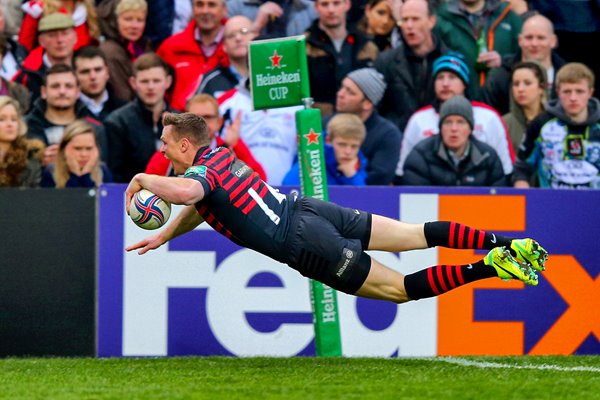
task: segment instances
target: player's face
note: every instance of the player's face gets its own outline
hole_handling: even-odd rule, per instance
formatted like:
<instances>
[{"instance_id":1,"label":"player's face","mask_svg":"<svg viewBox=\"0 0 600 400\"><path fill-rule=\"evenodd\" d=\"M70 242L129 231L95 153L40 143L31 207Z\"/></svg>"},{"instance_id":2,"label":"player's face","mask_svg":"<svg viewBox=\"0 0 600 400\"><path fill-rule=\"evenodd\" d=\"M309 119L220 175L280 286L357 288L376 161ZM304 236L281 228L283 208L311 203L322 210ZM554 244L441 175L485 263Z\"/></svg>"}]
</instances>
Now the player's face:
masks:
<instances>
[{"instance_id":1,"label":"player's face","mask_svg":"<svg viewBox=\"0 0 600 400\"><path fill-rule=\"evenodd\" d=\"M332 147L333 147L336 159L338 163L342 163L354 160L356 159L361 145L361 141L357 139L351 138L335 137L331 142Z\"/></svg>"},{"instance_id":2,"label":"player's face","mask_svg":"<svg viewBox=\"0 0 600 400\"><path fill-rule=\"evenodd\" d=\"M79 97L80 92L76 77L72 72L65 72L63 73L58 73L47 76L46 86L42 86L41 91L41 97L46 100L49 107L61 110L67 110L73 107Z\"/></svg>"},{"instance_id":3,"label":"player's face","mask_svg":"<svg viewBox=\"0 0 600 400\"><path fill-rule=\"evenodd\" d=\"M8 104L0 109L0 143L11 143L18 137L19 131L19 117L17 111L13 105Z\"/></svg>"},{"instance_id":4,"label":"player's face","mask_svg":"<svg viewBox=\"0 0 600 400\"><path fill-rule=\"evenodd\" d=\"M582 114L588 107L588 102L592 96L593 92L593 88L591 88L587 80L582 80L575 83L561 83L558 92L560 103L568 116L572 118L576 118Z\"/></svg>"},{"instance_id":5,"label":"player's face","mask_svg":"<svg viewBox=\"0 0 600 400\"><path fill-rule=\"evenodd\" d=\"M351 5L350 0L315 0L314 5L319 17L320 24L327 29L335 29L344 26L346 22L346 15L349 10Z\"/></svg>"},{"instance_id":6,"label":"player's face","mask_svg":"<svg viewBox=\"0 0 600 400\"><path fill-rule=\"evenodd\" d=\"M465 90L465 86L462 80L455 74L451 72L447 71L443 71L438 73L435 79L434 84L434 88L436 96L439 100L443 102L457 95L463 95Z\"/></svg>"},{"instance_id":7,"label":"player's face","mask_svg":"<svg viewBox=\"0 0 600 400\"><path fill-rule=\"evenodd\" d=\"M515 70L512 77L512 92L513 98L517 104L523 107L528 107L533 106L536 104L541 104L544 91L541 87L539 80L531 69L527 68L520 68Z\"/></svg>"},{"instance_id":8,"label":"player's face","mask_svg":"<svg viewBox=\"0 0 600 400\"><path fill-rule=\"evenodd\" d=\"M218 111L211 103L207 102L200 102L196 103L192 103L188 108L188 111L194 114L203 118L207 124L209 140L212 140L213 138L220 129L223 122L223 120Z\"/></svg>"},{"instance_id":9,"label":"player's face","mask_svg":"<svg viewBox=\"0 0 600 400\"><path fill-rule=\"evenodd\" d=\"M451 150L460 154L462 154L466 148L469 137L471 133L471 129L468 123L464 117L457 115L450 115L443 120L441 127L441 132L443 143Z\"/></svg>"},{"instance_id":10,"label":"player's face","mask_svg":"<svg viewBox=\"0 0 600 400\"><path fill-rule=\"evenodd\" d=\"M142 37L146 23L146 12L139 10L132 10L121 13L117 19L118 29L120 36L129 41L137 42Z\"/></svg>"},{"instance_id":11,"label":"player's face","mask_svg":"<svg viewBox=\"0 0 600 400\"><path fill-rule=\"evenodd\" d=\"M193 15L200 32L212 32L216 30L221 26L221 22L227 15L227 8L224 0L193 0Z\"/></svg>"},{"instance_id":12,"label":"player's face","mask_svg":"<svg viewBox=\"0 0 600 400\"><path fill-rule=\"evenodd\" d=\"M95 57L93 58L78 58L76 61L76 72L77 78L80 84L80 88L83 93L89 97L94 98L102 94L106 88L106 85L109 79L109 71L107 66L101 57Z\"/></svg>"},{"instance_id":13,"label":"player's face","mask_svg":"<svg viewBox=\"0 0 600 400\"><path fill-rule=\"evenodd\" d=\"M171 164L173 164L173 169L177 175L183 174L188 166L183 163L182 155L179 144L181 140L177 140L176 136L173 133L173 127L170 125L164 127L160 139L161 142L160 151L167 160L171 161Z\"/></svg>"},{"instance_id":14,"label":"player's face","mask_svg":"<svg viewBox=\"0 0 600 400\"><path fill-rule=\"evenodd\" d=\"M355 82L348 78L344 78L340 88L337 93L336 100L336 110L339 112L358 114L363 110L363 104L366 99L363 93Z\"/></svg>"},{"instance_id":15,"label":"player's face","mask_svg":"<svg viewBox=\"0 0 600 400\"><path fill-rule=\"evenodd\" d=\"M154 67L142 71L138 71L136 75L132 80L133 87L141 101L148 107L152 107L163 102L164 96L171 83L171 78L162 67Z\"/></svg>"},{"instance_id":16,"label":"player's face","mask_svg":"<svg viewBox=\"0 0 600 400\"><path fill-rule=\"evenodd\" d=\"M84 167L98 150L96 144L94 134L90 132L81 134L74 137L71 140L65 147L65 153L75 161L76 161L80 168Z\"/></svg>"}]
</instances>

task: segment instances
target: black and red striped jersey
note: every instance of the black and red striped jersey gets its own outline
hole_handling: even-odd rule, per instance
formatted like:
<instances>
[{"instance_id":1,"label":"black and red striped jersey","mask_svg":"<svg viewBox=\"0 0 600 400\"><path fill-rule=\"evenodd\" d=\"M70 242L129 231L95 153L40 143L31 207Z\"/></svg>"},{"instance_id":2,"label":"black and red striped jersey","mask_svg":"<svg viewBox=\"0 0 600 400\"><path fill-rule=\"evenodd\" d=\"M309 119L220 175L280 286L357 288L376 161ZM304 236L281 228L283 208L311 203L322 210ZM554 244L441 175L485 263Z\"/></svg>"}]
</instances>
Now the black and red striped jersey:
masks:
<instances>
[{"instance_id":1,"label":"black and red striped jersey","mask_svg":"<svg viewBox=\"0 0 600 400\"><path fill-rule=\"evenodd\" d=\"M208 147L203 147L198 152L194 161L194 165L186 170L184 177L197 180L202 184L205 192L204 198L195 205L201 217L217 231L238 244L255 250L280 261L284 261L283 246L289 226L290 216L293 209L293 198L283 194L262 181L257 173L236 157L233 151L225 147L218 147L213 150Z\"/></svg>"}]
</instances>

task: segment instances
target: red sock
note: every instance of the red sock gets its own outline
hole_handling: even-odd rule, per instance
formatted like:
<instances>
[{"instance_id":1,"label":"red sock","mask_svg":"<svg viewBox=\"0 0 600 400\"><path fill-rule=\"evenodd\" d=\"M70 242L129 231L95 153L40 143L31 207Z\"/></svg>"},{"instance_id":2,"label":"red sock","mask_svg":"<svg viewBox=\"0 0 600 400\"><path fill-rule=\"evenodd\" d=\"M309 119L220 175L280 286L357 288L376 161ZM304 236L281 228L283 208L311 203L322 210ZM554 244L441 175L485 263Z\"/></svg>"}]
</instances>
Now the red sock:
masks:
<instances>
[{"instance_id":1,"label":"red sock","mask_svg":"<svg viewBox=\"0 0 600 400\"><path fill-rule=\"evenodd\" d=\"M468 283L479 280L497 276L497 272L494 268L484 264L483 260L473 264L461 265L439 265L427 268L405 276L404 284L406 292L410 299L415 300L437 296Z\"/></svg>"},{"instance_id":2,"label":"red sock","mask_svg":"<svg viewBox=\"0 0 600 400\"><path fill-rule=\"evenodd\" d=\"M475 229L459 223L442 221L425 223L424 233L429 247L439 246L460 249L486 249L490 250L496 247L503 246L510 247L512 239L493 233Z\"/></svg>"}]
</instances>

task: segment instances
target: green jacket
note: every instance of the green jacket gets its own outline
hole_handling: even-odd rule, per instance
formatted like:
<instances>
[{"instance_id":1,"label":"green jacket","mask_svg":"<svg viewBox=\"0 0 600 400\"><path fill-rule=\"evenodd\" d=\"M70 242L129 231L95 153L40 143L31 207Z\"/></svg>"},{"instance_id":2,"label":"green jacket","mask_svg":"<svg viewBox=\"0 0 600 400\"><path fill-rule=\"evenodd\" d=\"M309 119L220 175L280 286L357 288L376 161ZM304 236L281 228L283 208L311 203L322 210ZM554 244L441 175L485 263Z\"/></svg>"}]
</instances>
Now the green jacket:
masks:
<instances>
[{"instance_id":1,"label":"green jacket","mask_svg":"<svg viewBox=\"0 0 600 400\"><path fill-rule=\"evenodd\" d=\"M458 0L452 0L438 7L435 31L448 48L464 55L470 68L470 78L469 93L472 99L481 101L481 89L482 83L481 79L485 79L485 72L482 77L475 69L475 65L477 57L477 34L464 12L458 7ZM486 0L482 16L484 20L483 27L487 41L488 50L495 50L503 57L517 52L518 48L518 36L521 30L522 22L521 17L510 10L509 3L498 0Z\"/></svg>"}]
</instances>

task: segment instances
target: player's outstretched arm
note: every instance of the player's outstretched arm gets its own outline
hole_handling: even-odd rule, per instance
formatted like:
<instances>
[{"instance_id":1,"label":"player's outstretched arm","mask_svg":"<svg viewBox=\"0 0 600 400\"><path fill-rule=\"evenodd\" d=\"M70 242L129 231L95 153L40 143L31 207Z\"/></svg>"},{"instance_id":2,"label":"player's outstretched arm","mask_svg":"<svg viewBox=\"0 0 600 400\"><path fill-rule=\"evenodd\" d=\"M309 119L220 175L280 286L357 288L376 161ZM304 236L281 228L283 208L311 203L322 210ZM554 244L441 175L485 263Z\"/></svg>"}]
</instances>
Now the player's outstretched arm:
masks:
<instances>
[{"instance_id":1,"label":"player's outstretched arm","mask_svg":"<svg viewBox=\"0 0 600 400\"><path fill-rule=\"evenodd\" d=\"M168 241L192 230L204 221L203 220L196 210L194 205L191 205L184 208L172 222L168 224L164 230L157 234L150 236L135 244L127 247L126 251L140 250L137 253L141 255L149 251L159 247Z\"/></svg>"}]
</instances>

